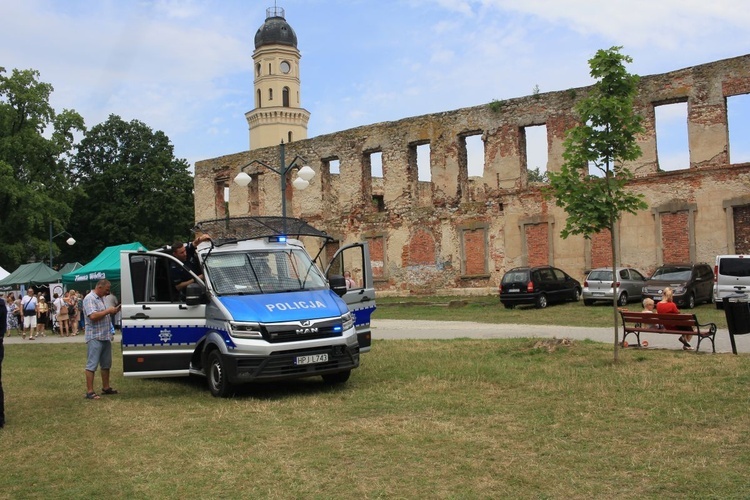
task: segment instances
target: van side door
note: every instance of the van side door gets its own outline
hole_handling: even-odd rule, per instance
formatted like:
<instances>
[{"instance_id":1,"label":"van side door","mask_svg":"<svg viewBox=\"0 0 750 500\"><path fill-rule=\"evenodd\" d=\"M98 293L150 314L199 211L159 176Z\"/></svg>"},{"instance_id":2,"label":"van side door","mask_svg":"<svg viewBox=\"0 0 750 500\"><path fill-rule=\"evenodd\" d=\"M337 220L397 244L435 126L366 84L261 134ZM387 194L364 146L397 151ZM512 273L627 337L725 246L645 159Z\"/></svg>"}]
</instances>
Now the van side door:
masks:
<instances>
[{"instance_id":1,"label":"van side door","mask_svg":"<svg viewBox=\"0 0 750 500\"><path fill-rule=\"evenodd\" d=\"M370 317L376 308L375 299L375 292L368 243L361 242L343 247L334 254L326 271L326 277L330 279L330 276L335 275L343 276L345 272L349 272L353 281L351 286L342 297L353 315L360 348L360 352L369 352L371 345Z\"/></svg>"},{"instance_id":2,"label":"van side door","mask_svg":"<svg viewBox=\"0 0 750 500\"><path fill-rule=\"evenodd\" d=\"M146 377L181 376L189 374L191 358L198 343L206 334L206 303L188 306L174 287L170 278L170 263L182 264L172 256L159 252L122 252L120 260L121 266L122 308L122 338L123 372L124 376ZM201 281L196 276L196 283Z\"/></svg>"}]
</instances>

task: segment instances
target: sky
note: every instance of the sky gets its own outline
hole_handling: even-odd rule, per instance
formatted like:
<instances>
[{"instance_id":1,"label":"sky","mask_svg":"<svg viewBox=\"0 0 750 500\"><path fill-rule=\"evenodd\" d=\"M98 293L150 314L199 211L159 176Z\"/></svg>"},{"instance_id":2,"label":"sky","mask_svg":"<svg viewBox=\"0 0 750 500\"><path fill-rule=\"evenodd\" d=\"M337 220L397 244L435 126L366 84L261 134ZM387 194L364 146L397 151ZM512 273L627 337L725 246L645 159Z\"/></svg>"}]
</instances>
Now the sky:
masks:
<instances>
[{"instance_id":1,"label":"sky","mask_svg":"<svg viewBox=\"0 0 750 500\"><path fill-rule=\"evenodd\" d=\"M301 106L309 111L308 138L375 123L472 106L544 92L593 84L587 63L597 50L623 45L622 52L634 58L627 71L641 75L658 74L750 53L750 10L733 0L403 0L279 0L275 4L285 10L286 19L295 31L301 56ZM166 134L175 146L175 156L193 162L247 150L249 142L245 113L253 108L253 38L275 1L219 0L0 0L4 21L0 36L0 66L6 69L36 69L41 79L55 87L50 101L55 110L72 109L82 115L89 129L115 114L127 121L136 119ZM672 123L670 145L660 143L660 162L683 164L687 158L686 107L678 105L657 113L657 130ZM750 99L737 99L730 121L730 135L749 137L743 123L750 120ZM529 166L544 164L530 152ZM735 161L738 150L729 152Z\"/></svg>"}]
</instances>

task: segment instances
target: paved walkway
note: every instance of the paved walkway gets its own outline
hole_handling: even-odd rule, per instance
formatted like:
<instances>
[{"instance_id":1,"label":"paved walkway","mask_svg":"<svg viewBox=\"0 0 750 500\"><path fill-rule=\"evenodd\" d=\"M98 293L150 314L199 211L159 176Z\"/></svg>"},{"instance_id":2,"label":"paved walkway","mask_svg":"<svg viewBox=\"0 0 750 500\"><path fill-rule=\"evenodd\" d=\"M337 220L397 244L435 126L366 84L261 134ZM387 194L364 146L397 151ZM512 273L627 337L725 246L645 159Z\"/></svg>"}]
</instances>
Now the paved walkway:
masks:
<instances>
[{"instance_id":1,"label":"paved walkway","mask_svg":"<svg viewBox=\"0 0 750 500\"><path fill-rule=\"evenodd\" d=\"M531 337L582 340L586 339L611 344L614 336L612 328L570 327L539 325L494 324L446 321L373 319L372 326L373 339L435 339L474 338L481 339ZM38 337L35 341L24 340L13 332L13 336L4 338L5 344L64 343L84 343L84 334L72 337L51 336L48 332L47 337ZM675 335L644 334L643 338L649 341L649 347L657 348L682 349ZM727 329L719 329L716 338L716 352L732 353L730 341ZM750 353L750 334L735 337L738 353ZM702 341L701 352L711 352L710 341ZM120 337L118 333L114 341L119 342ZM695 348L696 344L695 338L692 343ZM629 339L635 340L632 334Z\"/></svg>"}]
</instances>

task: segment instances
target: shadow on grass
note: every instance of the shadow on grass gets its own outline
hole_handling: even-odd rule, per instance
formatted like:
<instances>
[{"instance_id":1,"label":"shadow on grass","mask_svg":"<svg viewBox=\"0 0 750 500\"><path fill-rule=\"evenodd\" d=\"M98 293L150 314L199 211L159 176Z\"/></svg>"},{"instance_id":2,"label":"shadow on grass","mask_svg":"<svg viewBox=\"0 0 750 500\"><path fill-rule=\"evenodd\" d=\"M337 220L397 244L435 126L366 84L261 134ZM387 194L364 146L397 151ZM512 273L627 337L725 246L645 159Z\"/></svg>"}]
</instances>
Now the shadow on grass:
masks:
<instances>
[{"instance_id":1,"label":"shadow on grass","mask_svg":"<svg viewBox=\"0 0 750 500\"><path fill-rule=\"evenodd\" d=\"M335 393L347 390L347 383L341 384L326 384L319 375L306 378L286 381L266 382L254 382L235 385L232 398L239 399L253 399L271 401L281 400L293 397ZM133 384L144 384L137 392L146 397L162 397L167 394L177 395L182 394L193 397L199 393L211 397L205 378L197 375L186 377L139 379L132 380Z\"/></svg>"}]
</instances>

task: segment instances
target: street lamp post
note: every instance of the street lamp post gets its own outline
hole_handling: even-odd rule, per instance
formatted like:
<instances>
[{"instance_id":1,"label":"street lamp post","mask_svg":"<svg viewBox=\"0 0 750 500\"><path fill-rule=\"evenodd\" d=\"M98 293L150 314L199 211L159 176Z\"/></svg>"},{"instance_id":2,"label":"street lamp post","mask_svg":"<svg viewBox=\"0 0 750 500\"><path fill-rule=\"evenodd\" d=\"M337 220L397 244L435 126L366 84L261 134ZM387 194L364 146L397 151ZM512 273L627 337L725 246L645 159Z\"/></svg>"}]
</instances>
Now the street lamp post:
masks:
<instances>
[{"instance_id":1,"label":"street lamp post","mask_svg":"<svg viewBox=\"0 0 750 500\"><path fill-rule=\"evenodd\" d=\"M244 170L249 167L256 164L266 168L274 172L280 176L281 202L283 225L284 234L287 230L286 221L286 182L287 174L293 170L298 170L298 176L292 183L295 189L302 190L308 187L311 179L315 176L315 171L310 167L306 165L299 166L298 161L306 162L306 160L298 155L287 166L285 162L285 145L283 140L280 145L280 151L279 168L276 168L260 160L254 160L240 169L240 173L234 178L234 182L240 186L245 187L251 182L252 178Z\"/></svg>"},{"instance_id":2,"label":"street lamp post","mask_svg":"<svg viewBox=\"0 0 750 500\"><path fill-rule=\"evenodd\" d=\"M50 220L49 233L49 264L50 268L53 268L53 239L66 233L70 237L66 241L67 244L71 246L75 244L76 240L68 232L63 230L59 233L53 236L53 224Z\"/></svg>"}]
</instances>

